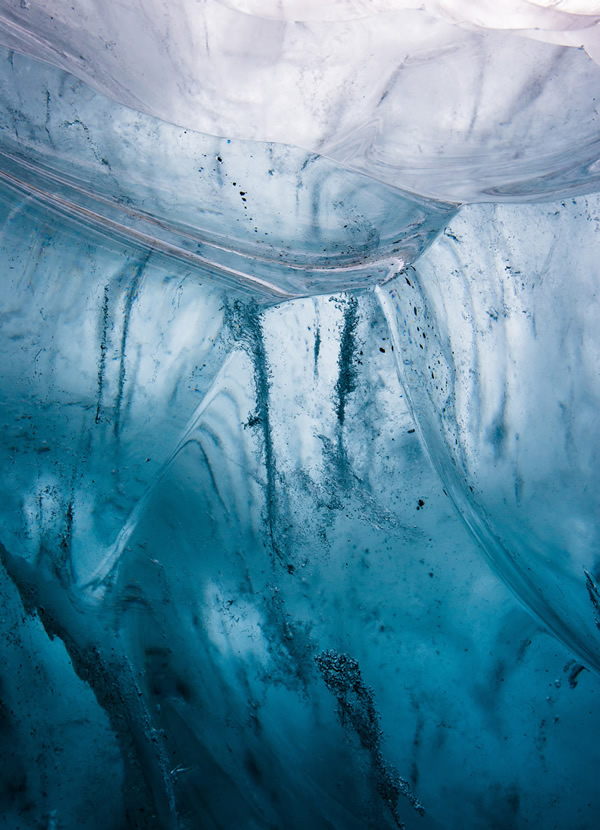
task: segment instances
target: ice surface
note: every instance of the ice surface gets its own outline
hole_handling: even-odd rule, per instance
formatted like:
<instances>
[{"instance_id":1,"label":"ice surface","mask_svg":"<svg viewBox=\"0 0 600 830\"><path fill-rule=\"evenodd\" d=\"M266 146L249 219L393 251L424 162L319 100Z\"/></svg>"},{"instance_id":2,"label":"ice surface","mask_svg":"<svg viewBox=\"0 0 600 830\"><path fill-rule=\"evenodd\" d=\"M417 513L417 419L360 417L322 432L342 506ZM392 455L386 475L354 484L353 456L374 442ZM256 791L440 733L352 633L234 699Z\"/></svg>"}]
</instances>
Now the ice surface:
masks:
<instances>
[{"instance_id":1,"label":"ice surface","mask_svg":"<svg viewBox=\"0 0 600 830\"><path fill-rule=\"evenodd\" d=\"M546 623L583 656L588 665L600 666L598 630L585 579L585 570L597 573L599 501L594 482L599 450L597 423L600 394L598 375L598 226L600 217L598 196L542 206L471 206L454 219L417 265L397 277L381 294L398 350L402 351L401 372L435 462L497 566Z\"/></svg>"},{"instance_id":2,"label":"ice surface","mask_svg":"<svg viewBox=\"0 0 600 830\"><path fill-rule=\"evenodd\" d=\"M3 132L3 178L6 184L26 192L33 200L106 233L111 238L123 238L195 268L195 272L238 289L246 286L272 300L361 286L386 277L391 267L412 260L426 247L455 208L451 205L409 195L350 171L326 159L293 147L221 139L202 135L155 120L107 100L71 76L5 50L0 53L0 76L3 92L0 115Z\"/></svg>"},{"instance_id":3,"label":"ice surface","mask_svg":"<svg viewBox=\"0 0 600 830\"><path fill-rule=\"evenodd\" d=\"M596 10L591 2L494 3L212 2L159 7L151 2L77 5L31 1L2 7L1 36L14 50L0 54L1 361L0 640L0 824L9 828L221 830L409 828L595 828L597 820L600 569L598 561L598 255Z\"/></svg>"},{"instance_id":4,"label":"ice surface","mask_svg":"<svg viewBox=\"0 0 600 830\"><path fill-rule=\"evenodd\" d=\"M597 188L598 169L589 170L600 158L596 101L600 70L594 59L600 59L599 4L549 4L519 0L404 0L305 2L282 0L253 3L185 0L173 4L142 0L114 4L107 15L105 3L92 0L77 5L68 0L38 0L25 3L0 3L0 42L66 69L124 104L205 134L290 144L323 154L411 192L447 201L524 199L539 193L558 196L572 191L587 192Z\"/></svg>"}]
</instances>

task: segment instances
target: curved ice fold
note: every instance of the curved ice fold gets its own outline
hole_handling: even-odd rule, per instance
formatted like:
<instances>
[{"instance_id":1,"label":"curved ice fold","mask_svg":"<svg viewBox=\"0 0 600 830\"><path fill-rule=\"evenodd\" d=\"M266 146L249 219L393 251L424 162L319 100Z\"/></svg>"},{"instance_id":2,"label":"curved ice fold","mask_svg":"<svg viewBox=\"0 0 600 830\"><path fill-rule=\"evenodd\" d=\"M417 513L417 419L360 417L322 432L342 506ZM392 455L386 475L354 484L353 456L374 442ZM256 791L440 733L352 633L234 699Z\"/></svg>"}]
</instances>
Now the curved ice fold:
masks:
<instances>
[{"instance_id":1,"label":"curved ice fold","mask_svg":"<svg viewBox=\"0 0 600 830\"><path fill-rule=\"evenodd\" d=\"M34 3L5 5L0 18L0 39L8 46L58 65L124 104L201 133L299 146L332 158L400 188L443 201L526 200L589 192L597 186L600 153L595 95L600 82L598 4L449 0L369 3L344 0L337 2L181 2L169 7L152 0L116 4L107 15L104 3L90 2L80 9L65 0L40 0Z\"/></svg>"},{"instance_id":2,"label":"curved ice fold","mask_svg":"<svg viewBox=\"0 0 600 830\"><path fill-rule=\"evenodd\" d=\"M6 266L0 303L0 382L3 392L3 424L0 458L3 470L0 486L3 509L3 543L29 560L51 570L65 587L86 579L97 569L147 485L158 473L215 376L229 348L223 335L224 297L219 286L200 284L187 268L164 262L141 248L89 232L53 216L13 191L2 190L0 197L0 256Z\"/></svg>"},{"instance_id":3,"label":"curved ice fold","mask_svg":"<svg viewBox=\"0 0 600 830\"><path fill-rule=\"evenodd\" d=\"M186 130L131 110L99 95L69 74L5 50L0 55L0 166L3 182L62 215L67 215L112 237L119 237L195 269L199 279L210 279L270 300L355 288L387 278L391 266L412 261L427 246L455 208L447 204L412 196L316 155L288 146L217 138Z\"/></svg>"},{"instance_id":4,"label":"curved ice fold","mask_svg":"<svg viewBox=\"0 0 600 830\"><path fill-rule=\"evenodd\" d=\"M595 620L595 583L600 576L598 555L600 503L596 477L600 455L596 414L600 408L598 301L598 229L600 222L600 199L597 195L544 206L470 206L459 213L420 261L379 291L394 335L399 367L432 458L467 520L494 563L519 595L590 666L600 669L600 641Z\"/></svg>"}]
</instances>

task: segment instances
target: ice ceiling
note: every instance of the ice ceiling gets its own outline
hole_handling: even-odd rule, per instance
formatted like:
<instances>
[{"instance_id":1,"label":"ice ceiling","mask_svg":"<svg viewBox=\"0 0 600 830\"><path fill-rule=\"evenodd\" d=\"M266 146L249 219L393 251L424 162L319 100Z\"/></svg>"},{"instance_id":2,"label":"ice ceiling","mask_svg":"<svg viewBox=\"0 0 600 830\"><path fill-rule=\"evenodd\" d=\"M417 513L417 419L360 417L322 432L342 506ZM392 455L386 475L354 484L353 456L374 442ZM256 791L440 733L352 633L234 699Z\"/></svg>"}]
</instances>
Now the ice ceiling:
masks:
<instances>
[{"instance_id":1,"label":"ice ceiling","mask_svg":"<svg viewBox=\"0 0 600 830\"><path fill-rule=\"evenodd\" d=\"M123 104L186 128L213 135L294 145L324 155L376 179L421 195L452 202L525 199L587 191L597 179L598 137L595 100L600 70L593 61L600 58L599 9L595 3L458 0L414 2L399 0L291 0L236 2L183 0L171 5L149 0L113 4L108 15L102 2L43 1L2 4L2 41L8 46L61 67Z\"/></svg>"},{"instance_id":2,"label":"ice ceiling","mask_svg":"<svg viewBox=\"0 0 600 830\"><path fill-rule=\"evenodd\" d=\"M0 2L0 248L1 524L0 823L10 829L357 830L364 828L596 828L599 805L597 724L600 658L599 336L600 6L593 2L305 0L63 2L55 0Z\"/></svg>"}]
</instances>

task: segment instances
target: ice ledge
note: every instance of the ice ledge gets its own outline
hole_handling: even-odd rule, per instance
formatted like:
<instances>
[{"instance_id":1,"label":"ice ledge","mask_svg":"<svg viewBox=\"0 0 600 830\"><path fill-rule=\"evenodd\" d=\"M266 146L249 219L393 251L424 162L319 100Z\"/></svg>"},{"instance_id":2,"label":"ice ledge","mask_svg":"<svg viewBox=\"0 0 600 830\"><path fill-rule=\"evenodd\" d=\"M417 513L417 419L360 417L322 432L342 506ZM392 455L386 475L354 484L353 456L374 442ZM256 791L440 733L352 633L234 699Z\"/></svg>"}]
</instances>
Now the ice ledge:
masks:
<instances>
[{"instance_id":1,"label":"ice ledge","mask_svg":"<svg viewBox=\"0 0 600 830\"><path fill-rule=\"evenodd\" d=\"M457 207L405 193L323 157L290 146L231 140L196 133L139 113L101 96L69 74L6 50L0 58L0 175L6 186L109 238L125 237L146 248L187 263L204 277L276 300L357 288L384 280L392 267L411 262L424 250Z\"/></svg>"}]
</instances>

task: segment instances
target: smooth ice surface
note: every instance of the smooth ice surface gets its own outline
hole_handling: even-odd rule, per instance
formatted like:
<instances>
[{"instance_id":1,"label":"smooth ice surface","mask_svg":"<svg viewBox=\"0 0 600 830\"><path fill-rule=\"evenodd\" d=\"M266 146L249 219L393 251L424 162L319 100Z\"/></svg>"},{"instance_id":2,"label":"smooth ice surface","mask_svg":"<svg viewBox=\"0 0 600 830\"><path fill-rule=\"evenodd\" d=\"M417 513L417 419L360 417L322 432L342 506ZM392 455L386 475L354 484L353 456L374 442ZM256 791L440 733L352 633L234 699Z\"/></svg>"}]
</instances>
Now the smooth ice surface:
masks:
<instances>
[{"instance_id":1,"label":"smooth ice surface","mask_svg":"<svg viewBox=\"0 0 600 830\"><path fill-rule=\"evenodd\" d=\"M517 200L596 190L599 172L597 90L600 83L600 7L597 3L551 4L521 0L449 0L357 2L239 2L180 0L175 5L143 0L113 4L107 15L105 3L94 0L75 5L69 0L24 0L20 3L0 2L0 42L66 69L121 102L187 128L214 135L295 145L330 157L400 188L444 201Z\"/></svg>"},{"instance_id":2,"label":"smooth ice surface","mask_svg":"<svg viewBox=\"0 0 600 830\"><path fill-rule=\"evenodd\" d=\"M542 825L592 828L597 810L597 745L594 739L599 683L525 612L490 570L460 521L422 449L404 393L396 378L390 337L376 299L370 294L298 301L260 313L254 305L233 304L229 324L232 351L194 417L192 400L179 405L193 415L174 442L174 452L134 511L119 556L101 590L87 582L67 589L49 555L52 550L70 556L51 538L33 567L26 565L22 540L13 537L3 556L4 567L21 592L5 576L2 588L8 634L3 699L8 707L3 818L7 826L33 828L53 815L58 826L213 828L395 828L400 820L408 827L447 828ZM111 521L116 508L101 504L99 509L74 503L72 532L85 534L86 518ZM400 775L425 806L424 818L392 787ZM41 471L48 453L16 459L15 465ZM81 724L52 701L77 700ZM114 480L107 468L85 484L89 490ZM101 434L107 425L95 424L92 409L86 429ZM43 422L38 405L29 408L33 427ZM66 452L53 444L57 471ZM164 327L165 337L178 325L175 316ZM106 764L115 778L107 795ZM64 506L54 516L63 523L69 514ZM45 299L35 291L30 304Z\"/></svg>"},{"instance_id":3,"label":"smooth ice surface","mask_svg":"<svg viewBox=\"0 0 600 830\"><path fill-rule=\"evenodd\" d=\"M301 830L550 828L592 830L597 823L600 572L598 560L598 235L597 11L591 2L485 2L214 2L160 7L148 0L105 6L27 1L1 5L0 33L10 50L0 53L0 385L1 395L0 482L0 824L12 830Z\"/></svg>"},{"instance_id":4,"label":"smooth ice surface","mask_svg":"<svg viewBox=\"0 0 600 830\"><path fill-rule=\"evenodd\" d=\"M436 464L492 558L517 591L591 666L600 667L595 581L598 577L598 562L600 502L596 479L599 457L600 358L598 281L600 202L596 196L541 206L471 206L460 213L413 269L409 269L379 291L401 359L399 365L419 423Z\"/></svg>"},{"instance_id":5,"label":"smooth ice surface","mask_svg":"<svg viewBox=\"0 0 600 830\"><path fill-rule=\"evenodd\" d=\"M217 280L237 290L245 288L270 300L363 286L384 278L397 263L411 262L430 242L454 209L452 205L415 197L372 180L321 157L292 147L213 138L158 121L107 100L70 75L3 49L0 58L3 181L42 205L104 232L110 238L122 238L194 268L199 277Z\"/></svg>"}]
</instances>

